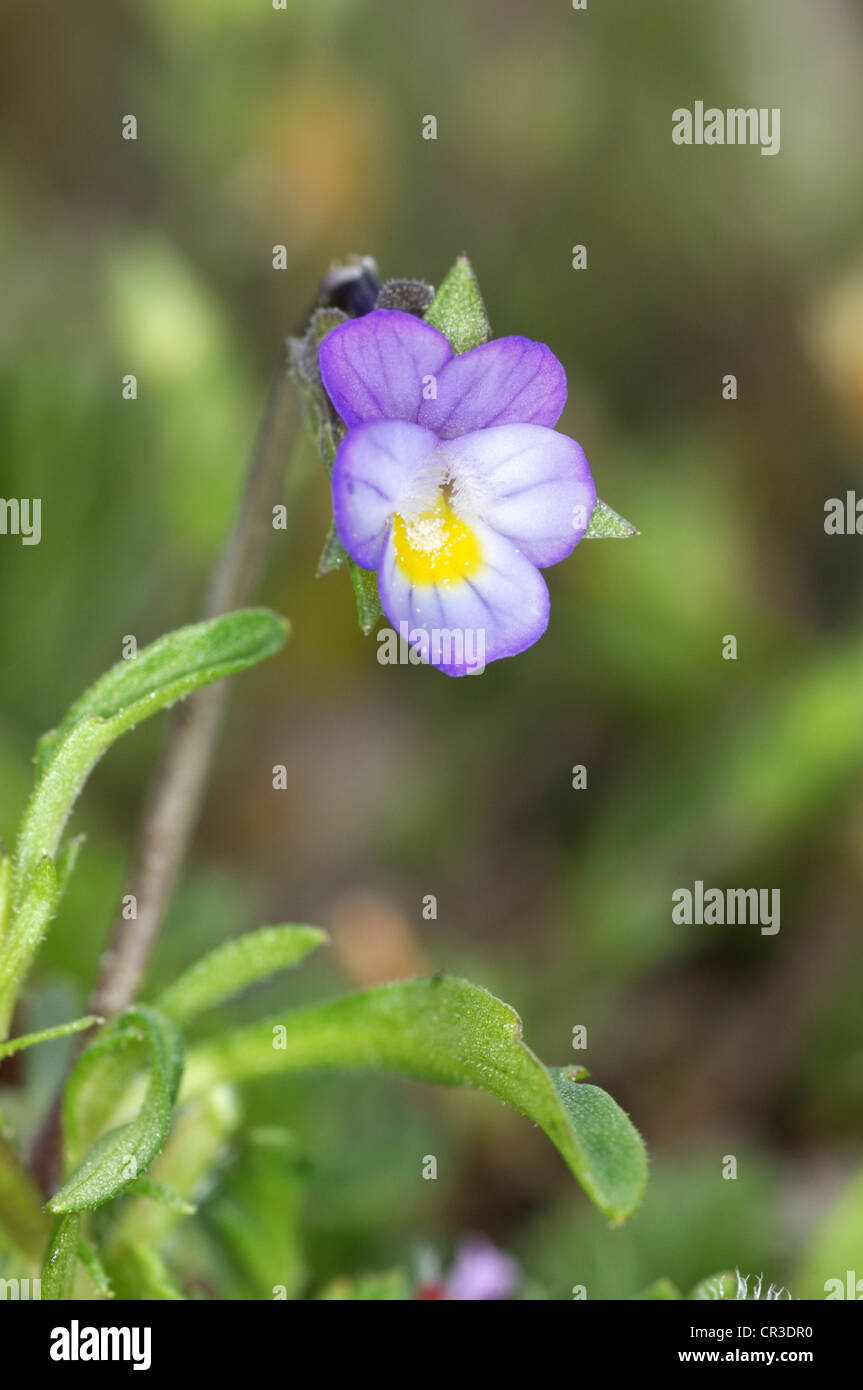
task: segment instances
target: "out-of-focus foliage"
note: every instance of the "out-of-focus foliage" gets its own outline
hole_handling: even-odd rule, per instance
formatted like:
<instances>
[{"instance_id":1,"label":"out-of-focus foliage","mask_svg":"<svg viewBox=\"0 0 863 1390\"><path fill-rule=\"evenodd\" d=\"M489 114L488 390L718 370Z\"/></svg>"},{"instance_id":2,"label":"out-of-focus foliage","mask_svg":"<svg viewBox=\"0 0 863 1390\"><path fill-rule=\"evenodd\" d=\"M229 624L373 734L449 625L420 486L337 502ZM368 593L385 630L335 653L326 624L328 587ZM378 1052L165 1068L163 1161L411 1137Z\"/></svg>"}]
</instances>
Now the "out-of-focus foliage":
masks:
<instances>
[{"instance_id":1,"label":"out-of-focus foliage","mask_svg":"<svg viewBox=\"0 0 863 1390\"><path fill-rule=\"evenodd\" d=\"M153 1290L266 1297L265 1280L319 1292L347 1274L414 1269L421 1245L446 1253L468 1229L516 1252L533 1293L556 1298L636 1295L662 1276L687 1291L714 1271L739 1268L807 1296L862 1264L857 1239L818 1244L862 1160L861 763L863 537L824 535L824 500L858 488L863 435L862 186L852 171L863 109L860 11L845 0L589 6L325 0L309 5L96 3L43 24L37 8L12 0L15 39L0 56L3 300L0 447L3 496L43 498L42 544L0 536L0 834L8 845L31 787L33 743L134 634L140 646L196 616L207 570L229 524L258 414L285 335L301 328L330 257L370 251L384 273L439 282L459 250L470 252L494 329L547 341L567 368L570 400L560 426L584 445L600 490L642 533L623 545L583 545L552 574L552 627L536 648L472 681L450 682L424 667L382 667L358 630L346 573L314 579L330 505L312 439L291 460L287 532L276 532L264 603L292 615L292 650L243 679L197 841L148 981L148 999L236 929L268 921L321 921L335 950L219 1009L206 1031L357 986L446 968L516 1002L538 1055L586 1063L645 1133L653 1158L645 1205L622 1232L602 1227L541 1135L491 1101L376 1077L269 1077L222 1096L189 1187L152 1172L200 1206L188 1219L131 1195L112 1273L144 1265L139 1232L170 1222L169 1272L147 1263ZM88 840L20 1007L17 1034L80 1015L122 889L122 869L162 731L152 723L98 767L77 821ZM216 1216L222 1199L256 1219L260 1177L238 1134L285 1125L303 1157L305 1186L255 1268ZM782 108L782 151L767 159L752 147L680 148L670 141L672 109L695 100ZM670 893L694 883L782 888L781 932L672 925ZM0 1071L3 1124L24 1148L38 1127L74 1038L9 1057ZM138 115L138 142L120 139L122 113ZM588 270L572 270L572 245L587 246ZM721 659L724 635L737 635L738 660ZM288 767L288 790L272 789L273 765ZM438 140L421 139L425 114L437 115ZM286 245L288 270L272 270L273 245ZM721 398L725 374L738 376L738 399ZM587 766L587 790L572 789L573 765ZM426 1154L437 1156L438 1180L422 1180ZM121 398L126 374L137 375L137 400ZM576 1026L587 1027L587 1050L570 1050Z\"/></svg>"}]
</instances>

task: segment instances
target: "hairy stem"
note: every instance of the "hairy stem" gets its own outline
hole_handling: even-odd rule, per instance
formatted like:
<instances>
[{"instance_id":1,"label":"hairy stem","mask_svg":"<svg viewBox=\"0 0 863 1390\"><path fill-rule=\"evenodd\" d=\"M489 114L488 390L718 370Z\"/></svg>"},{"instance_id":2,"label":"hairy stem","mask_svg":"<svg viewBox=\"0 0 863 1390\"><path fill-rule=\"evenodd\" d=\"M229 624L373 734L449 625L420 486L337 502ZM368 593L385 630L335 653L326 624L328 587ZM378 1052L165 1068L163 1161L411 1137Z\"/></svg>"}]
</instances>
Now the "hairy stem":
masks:
<instances>
[{"instance_id":1,"label":"hairy stem","mask_svg":"<svg viewBox=\"0 0 863 1390\"><path fill-rule=\"evenodd\" d=\"M127 892L137 899L137 920L115 919L89 1011L109 1017L133 1003L154 946L202 805L207 775L229 688L224 680L195 693L176 709L143 813L133 857ZM243 498L230 536L213 573L200 617L205 620L247 605L254 598L263 574L268 541L272 534L272 510L280 498L286 461L300 424L300 408L294 388L281 370L273 379L249 468Z\"/></svg>"}]
</instances>

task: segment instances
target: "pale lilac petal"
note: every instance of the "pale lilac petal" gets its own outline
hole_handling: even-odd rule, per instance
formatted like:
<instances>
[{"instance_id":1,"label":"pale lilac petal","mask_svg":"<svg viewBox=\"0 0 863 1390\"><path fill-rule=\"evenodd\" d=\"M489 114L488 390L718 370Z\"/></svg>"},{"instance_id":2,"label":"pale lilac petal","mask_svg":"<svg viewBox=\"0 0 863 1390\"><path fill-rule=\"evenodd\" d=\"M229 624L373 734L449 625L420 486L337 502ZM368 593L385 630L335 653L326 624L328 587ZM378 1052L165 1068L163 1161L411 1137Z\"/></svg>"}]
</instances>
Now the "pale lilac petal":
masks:
<instances>
[{"instance_id":1,"label":"pale lilac petal","mask_svg":"<svg viewBox=\"0 0 863 1390\"><path fill-rule=\"evenodd\" d=\"M517 1286L520 1272L518 1264L513 1257L501 1251L484 1237L476 1236L466 1241L459 1247L453 1267L446 1281L448 1297L454 1301L484 1301L505 1300L513 1294Z\"/></svg>"},{"instance_id":2,"label":"pale lilac petal","mask_svg":"<svg viewBox=\"0 0 863 1390\"><path fill-rule=\"evenodd\" d=\"M510 541L533 564L540 567L556 564L568 556L584 533L596 500L596 490L583 450L573 439L550 429L528 423L495 426L448 441L443 447L453 486L453 505L460 514L477 516Z\"/></svg>"},{"instance_id":3,"label":"pale lilac petal","mask_svg":"<svg viewBox=\"0 0 863 1390\"><path fill-rule=\"evenodd\" d=\"M323 383L337 412L348 427L379 419L405 420L416 423L425 384L436 381L444 366L452 357L452 348L443 334L414 315L396 310L377 310L362 317L340 324L325 337L319 349L319 364Z\"/></svg>"},{"instance_id":4,"label":"pale lilac petal","mask_svg":"<svg viewBox=\"0 0 863 1390\"><path fill-rule=\"evenodd\" d=\"M416 425L404 421L384 420L358 426L350 430L337 451L332 474L332 491L335 523L341 540L352 559L364 569L377 569L390 521L430 464L439 443L436 436Z\"/></svg>"},{"instance_id":5,"label":"pale lilac petal","mask_svg":"<svg viewBox=\"0 0 863 1390\"><path fill-rule=\"evenodd\" d=\"M523 337L514 336L493 340L447 362L436 377L436 398L422 400L417 421L445 438L451 438L493 425L517 422L553 427L563 411L567 394L565 371L549 347Z\"/></svg>"},{"instance_id":6,"label":"pale lilac petal","mask_svg":"<svg viewBox=\"0 0 863 1390\"><path fill-rule=\"evenodd\" d=\"M387 537L378 574L379 590L383 610L398 633L402 622L407 624L407 641L415 646L420 631L424 632L429 663L454 676L482 670L488 662L520 653L539 639L549 623L549 594L540 572L511 543L481 522L470 523L480 547L482 563L468 578L422 585L413 584L397 563L392 534Z\"/></svg>"}]
</instances>

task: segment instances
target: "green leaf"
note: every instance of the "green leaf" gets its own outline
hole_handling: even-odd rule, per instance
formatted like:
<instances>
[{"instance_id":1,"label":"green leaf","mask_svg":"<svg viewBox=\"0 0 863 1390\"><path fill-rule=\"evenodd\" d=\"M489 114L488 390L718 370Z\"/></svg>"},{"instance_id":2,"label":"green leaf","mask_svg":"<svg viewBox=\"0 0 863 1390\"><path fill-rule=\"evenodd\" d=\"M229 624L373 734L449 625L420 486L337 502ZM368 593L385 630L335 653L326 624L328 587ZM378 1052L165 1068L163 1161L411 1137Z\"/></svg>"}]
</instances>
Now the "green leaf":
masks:
<instances>
[{"instance_id":1,"label":"green leaf","mask_svg":"<svg viewBox=\"0 0 863 1390\"><path fill-rule=\"evenodd\" d=\"M106 1123L132 1085L137 1074L146 1068L149 1054L140 1030L115 1018L94 1040L77 1060L65 1086L63 1100L63 1121L66 1161L68 1166L77 1165L100 1135Z\"/></svg>"},{"instance_id":2,"label":"green leaf","mask_svg":"<svg viewBox=\"0 0 863 1390\"><path fill-rule=\"evenodd\" d=\"M29 963L41 940L55 905L57 894L56 875L53 863L47 856L34 866L23 901L14 915L0 947L0 1038L7 1036L18 990Z\"/></svg>"},{"instance_id":3,"label":"green leaf","mask_svg":"<svg viewBox=\"0 0 863 1390\"><path fill-rule=\"evenodd\" d=\"M347 552L341 543L334 520L330 526L318 564L316 571L316 578L322 578L340 568L347 558Z\"/></svg>"},{"instance_id":4,"label":"green leaf","mask_svg":"<svg viewBox=\"0 0 863 1390\"><path fill-rule=\"evenodd\" d=\"M182 1039L174 1023L147 1006L138 1006L121 1015L121 1025L135 1027L146 1044L150 1061L149 1082L137 1117L113 1129L97 1142L78 1168L47 1204L49 1211L61 1213L96 1207L125 1191L135 1179L142 1175L161 1149L169 1130L173 1106L182 1072L183 1056Z\"/></svg>"},{"instance_id":5,"label":"green leaf","mask_svg":"<svg viewBox=\"0 0 863 1390\"><path fill-rule=\"evenodd\" d=\"M155 1004L158 1010L178 1023L186 1023L203 1012L220 1004L253 983L300 962L313 950L327 940L326 934L316 927L289 925L263 927L227 942L205 955L163 992Z\"/></svg>"},{"instance_id":6,"label":"green leaf","mask_svg":"<svg viewBox=\"0 0 863 1390\"><path fill-rule=\"evenodd\" d=\"M592 510L587 528L582 539L597 538L628 538L639 534L636 528L598 498Z\"/></svg>"},{"instance_id":7,"label":"green leaf","mask_svg":"<svg viewBox=\"0 0 863 1390\"><path fill-rule=\"evenodd\" d=\"M446 336L456 354L464 353L488 341L491 335L487 314L477 279L466 255L461 255L443 280L425 316L426 320Z\"/></svg>"},{"instance_id":8,"label":"green leaf","mask_svg":"<svg viewBox=\"0 0 863 1390\"><path fill-rule=\"evenodd\" d=\"M223 1247L232 1285L226 1296L240 1298L273 1298L278 1290L290 1299L298 1296L304 1277L300 1222L310 1166L292 1133L279 1127L267 1127L248 1132L237 1161L228 1168L215 1194L208 1199L204 1215L209 1234Z\"/></svg>"},{"instance_id":9,"label":"green leaf","mask_svg":"<svg viewBox=\"0 0 863 1390\"><path fill-rule=\"evenodd\" d=\"M142 1242L130 1242L118 1247L111 1269L111 1274L118 1298L125 1300L146 1301L184 1301L184 1296L161 1257L154 1249Z\"/></svg>"},{"instance_id":10,"label":"green leaf","mask_svg":"<svg viewBox=\"0 0 863 1390\"><path fill-rule=\"evenodd\" d=\"M37 769L43 775L57 755L68 733L84 719L95 718L114 726L112 739L134 727L137 723L205 685L251 667L279 650L290 632L286 620L266 609L240 609L204 622L174 630L141 650L135 658L118 662L75 702L58 728L41 738L37 752Z\"/></svg>"},{"instance_id":11,"label":"green leaf","mask_svg":"<svg viewBox=\"0 0 863 1390\"><path fill-rule=\"evenodd\" d=\"M387 1272L368 1274L354 1278L343 1276L335 1278L318 1293L317 1299L325 1301L409 1301L412 1296L412 1289L406 1274L399 1269Z\"/></svg>"},{"instance_id":12,"label":"green leaf","mask_svg":"<svg viewBox=\"0 0 863 1390\"><path fill-rule=\"evenodd\" d=\"M94 1015L82 1017L82 1018L25 1035L20 1035L0 1045L0 1059L31 1046L82 1031L96 1024L101 1024L104 1020Z\"/></svg>"},{"instance_id":13,"label":"green leaf","mask_svg":"<svg viewBox=\"0 0 863 1390\"><path fill-rule=\"evenodd\" d=\"M41 1275L41 1296L43 1300L63 1301L71 1299L79 1253L80 1225L80 1214L76 1212L58 1218L52 1226Z\"/></svg>"},{"instance_id":14,"label":"green leaf","mask_svg":"<svg viewBox=\"0 0 863 1390\"><path fill-rule=\"evenodd\" d=\"M288 629L284 620L264 609L246 609L173 632L141 651L135 659L122 661L110 670L75 703L59 727L41 740L37 754L39 779L23 819L12 874L11 897L12 921L5 934L0 969L0 1036L5 1036L17 988L30 963L57 897L55 882L48 902L41 887L36 901L31 892L46 860L53 860L70 812L94 764L115 740L143 720L203 686L250 667L277 651L285 641ZM63 874L68 873L76 851L70 845L62 857Z\"/></svg>"},{"instance_id":15,"label":"green leaf","mask_svg":"<svg viewBox=\"0 0 863 1390\"><path fill-rule=\"evenodd\" d=\"M81 850L86 839L86 835L76 835L59 851L56 860L57 888L57 902L59 903L65 894L70 879L75 869Z\"/></svg>"},{"instance_id":16,"label":"green leaf","mask_svg":"<svg viewBox=\"0 0 863 1390\"><path fill-rule=\"evenodd\" d=\"M87 1240L79 1239L78 1256L87 1273L99 1299L103 1300L112 1299L114 1294L110 1280L94 1247Z\"/></svg>"},{"instance_id":17,"label":"green leaf","mask_svg":"<svg viewBox=\"0 0 863 1390\"><path fill-rule=\"evenodd\" d=\"M144 1176L134 1180L129 1186L127 1190L135 1195L152 1200L181 1215L193 1215L197 1210L196 1206L186 1201L163 1184L148 1177Z\"/></svg>"},{"instance_id":18,"label":"green leaf","mask_svg":"<svg viewBox=\"0 0 863 1390\"><path fill-rule=\"evenodd\" d=\"M222 1163L228 1143L240 1124L241 1112L232 1088L218 1085L203 1096L177 1108L166 1144L149 1171L153 1178L190 1203ZM156 1207L146 1198L133 1196L119 1208L105 1257L113 1274L115 1256L122 1261L122 1251L126 1246L144 1243L159 1248L177 1224L181 1214L174 1209L160 1205Z\"/></svg>"},{"instance_id":19,"label":"green leaf","mask_svg":"<svg viewBox=\"0 0 863 1390\"><path fill-rule=\"evenodd\" d=\"M277 1072L329 1067L391 1070L423 1080L485 1089L540 1125L555 1144L591 1201L614 1223L622 1222L636 1209L646 1185L647 1165L643 1142L622 1109L599 1087L572 1080L570 1069L547 1070L521 1040L521 1021L511 1008L481 988L456 978L435 977L380 987L267 1020L204 1042L190 1052L187 1074L187 1094L195 1094L220 1080L238 1080Z\"/></svg>"}]
</instances>

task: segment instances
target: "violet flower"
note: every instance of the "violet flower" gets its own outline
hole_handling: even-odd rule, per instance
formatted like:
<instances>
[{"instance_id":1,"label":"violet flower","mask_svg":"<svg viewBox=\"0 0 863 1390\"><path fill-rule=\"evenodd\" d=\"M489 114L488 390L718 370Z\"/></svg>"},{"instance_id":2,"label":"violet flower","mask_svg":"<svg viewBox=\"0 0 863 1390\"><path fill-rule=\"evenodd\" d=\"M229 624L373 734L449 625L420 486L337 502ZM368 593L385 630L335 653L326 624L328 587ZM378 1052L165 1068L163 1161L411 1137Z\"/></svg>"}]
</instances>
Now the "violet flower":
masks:
<instances>
[{"instance_id":1,"label":"violet flower","mask_svg":"<svg viewBox=\"0 0 863 1390\"><path fill-rule=\"evenodd\" d=\"M318 352L322 381L335 408L348 429L334 460L332 483L335 522L342 544L359 567L377 571L380 601L387 618L428 661L450 675L464 675L476 666L465 657L469 644L440 639L442 634L472 635L486 662L523 652L545 632L549 618L549 594L540 570L566 559L585 532L597 494L584 453L575 441L553 430L567 400L564 368L547 346L519 337L500 338L456 356L447 338L428 322L398 310L377 310L337 326L324 339Z\"/></svg>"},{"instance_id":2,"label":"violet flower","mask_svg":"<svg viewBox=\"0 0 863 1390\"><path fill-rule=\"evenodd\" d=\"M483 1235L472 1235L459 1244L451 1269L445 1277L440 1274L437 1262L433 1255L426 1255L423 1260L414 1296L421 1301L493 1301L506 1300L514 1294L521 1276L519 1265L513 1257L500 1250Z\"/></svg>"},{"instance_id":3,"label":"violet flower","mask_svg":"<svg viewBox=\"0 0 863 1390\"><path fill-rule=\"evenodd\" d=\"M454 1263L446 1280L448 1299L460 1301L481 1301L504 1300L510 1297L516 1289L520 1273L518 1264L513 1257L501 1251L483 1236L474 1236L465 1241L457 1251Z\"/></svg>"}]
</instances>

